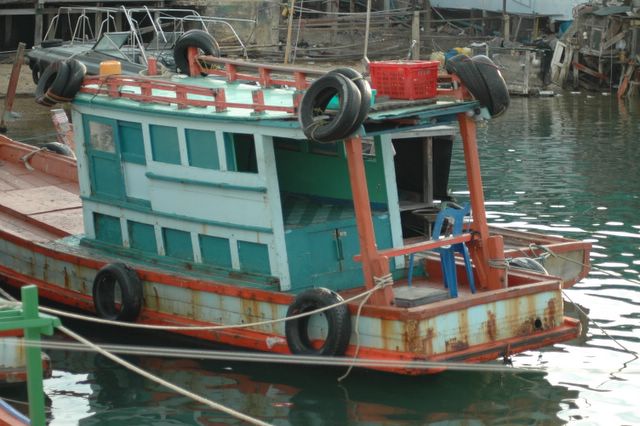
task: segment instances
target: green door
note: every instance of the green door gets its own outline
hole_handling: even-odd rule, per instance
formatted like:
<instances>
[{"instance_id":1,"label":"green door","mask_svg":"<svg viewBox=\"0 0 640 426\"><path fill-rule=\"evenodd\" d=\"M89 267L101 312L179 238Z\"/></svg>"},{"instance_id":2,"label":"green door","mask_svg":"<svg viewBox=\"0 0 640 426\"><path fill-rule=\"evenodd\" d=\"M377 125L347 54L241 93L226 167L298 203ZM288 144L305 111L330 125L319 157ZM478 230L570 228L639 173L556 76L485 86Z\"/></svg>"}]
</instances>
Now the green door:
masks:
<instances>
[{"instance_id":1,"label":"green door","mask_svg":"<svg viewBox=\"0 0 640 426\"><path fill-rule=\"evenodd\" d=\"M92 195L99 197L124 200L125 198L124 180L120 158L120 151L116 129L116 121L89 116L84 116L85 141L91 184Z\"/></svg>"}]
</instances>

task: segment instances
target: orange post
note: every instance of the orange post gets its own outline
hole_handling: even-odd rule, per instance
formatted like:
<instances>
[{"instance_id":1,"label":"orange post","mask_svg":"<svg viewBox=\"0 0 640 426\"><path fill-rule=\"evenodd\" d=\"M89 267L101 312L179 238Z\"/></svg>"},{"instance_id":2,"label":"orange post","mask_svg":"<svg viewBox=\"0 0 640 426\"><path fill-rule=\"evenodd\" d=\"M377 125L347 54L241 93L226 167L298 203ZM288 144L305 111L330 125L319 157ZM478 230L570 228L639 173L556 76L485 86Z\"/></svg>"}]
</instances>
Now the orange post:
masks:
<instances>
[{"instance_id":1,"label":"orange post","mask_svg":"<svg viewBox=\"0 0 640 426\"><path fill-rule=\"evenodd\" d=\"M200 75L200 67L197 60L198 54L198 47L190 47L187 49L187 53L189 68L189 74L192 78Z\"/></svg>"},{"instance_id":2,"label":"orange post","mask_svg":"<svg viewBox=\"0 0 640 426\"><path fill-rule=\"evenodd\" d=\"M157 58L153 57L155 56L150 56L147 61L148 63L147 75L152 76L154 76L158 74L157 62Z\"/></svg>"},{"instance_id":3,"label":"orange post","mask_svg":"<svg viewBox=\"0 0 640 426\"><path fill-rule=\"evenodd\" d=\"M7 89L4 108L0 117L0 133L5 133L7 130L5 123L5 114L11 114L18 84L21 66L24 60L24 55L25 43L20 42L17 51Z\"/></svg>"},{"instance_id":4,"label":"orange post","mask_svg":"<svg viewBox=\"0 0 640 426\"><path fill-rule=\"evenodd\" d=\"M345 142L345 146L355 213L360 245L361 257L366 288L371 290L375 285L374 277L382 277L390 272L388 259L378 253L372 219L372 215L364 165L361 137L348 138ZM394 297L392 288L389 286L372 294L370 300L372 304L388 306L393 304Z\"/></svg>"},{"instance_id":5,"label":"orange post","mask_svg":"<svg viewBox=\"0 0 640 426\"><path fill-rule=\"evenodd\" d=\"M504 287L504 269L495 268L490 265L490 260L500 261L504 259L503 243L500 236L490 237L484 205L485 201L484 197L476 135L476 125L473 117L469 117L466 113L459 113L458 119L464 150L464 155L467 172L467 179L470 195L473 218L471 229L477 236L469 245L470 253L479 276L480 286L491 289L497 289Z\"/></svg>"}]
</instances>

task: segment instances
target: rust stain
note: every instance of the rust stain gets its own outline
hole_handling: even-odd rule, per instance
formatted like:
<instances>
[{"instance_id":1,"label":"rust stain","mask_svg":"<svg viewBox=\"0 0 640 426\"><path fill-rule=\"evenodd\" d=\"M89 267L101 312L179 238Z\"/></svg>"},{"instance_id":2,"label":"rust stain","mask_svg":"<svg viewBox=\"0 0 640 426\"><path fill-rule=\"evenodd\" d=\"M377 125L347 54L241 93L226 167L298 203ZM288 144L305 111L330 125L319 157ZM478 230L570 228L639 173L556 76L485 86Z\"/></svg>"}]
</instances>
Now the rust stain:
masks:
<instances>
[{"instance_id":1,"label":"rust stain","mask_svg":"<svg viewBox=\"0 0 640 426\"><path fill-rule=\"evenodd\" d=\"M488 310L487 315L488 315L488 319L486 323L486 329L487 337L488 335L490 341L495 341L496 339L497 333L497 329L496 316L494 312Z\"/></svg>"},{"instance_id":2,"label":"rust stain","mask_svg":"<svg viewBox=\"0 0 640 426\"><path fill-rule=\"evenodd\" d=\"M469 348L468 340L466 335L459 340L458 337L454 337L446 341L445 342L445 352L455 352L465 350Z\"/></svg>"},{"instance_id":3,"label":"rust stain","mask_svg":"<svg viewBox=\"0 0 640 426\"><path fill-rule=\"evenodd\" d=\"M406 350L410 352L417 353L423 353L425 349L424 345L424 341L420 338L419 321L415 320L409 320L404 323L404 330L403 337Z\"/></svg>"},{"instance_id":4,"label":"rust stain","mask_svg":"<svg viewBox=\"0 0 640 426\"><path fill-rule=\"evenodd\" d=\"M152 299L155 304L155 309L159 311L162 311L160 305L160 301L158 292L156 286L152 286L153 292Z\"/></svg>"},{"instance_id":5,"label":"rust stain","mask_svg":"<svg viewBox=\"0 0 640 426\"><path fill-rule=\"evenodd\" d=\"M555 301L553 298L548 301L547 307L544 312L543 328L548 329L556 327L556 315L557 311Z\"/></svg>"},{"instance_id":6,"label":"rust stain","mask_svg":"<svg viewBox=\"0 0 640 426\"><path fill-rule=\"evenodd\" d=\"M64 286L66 289L70 289L70 281L68 272L65 266L63 269L63 274Z\"/></svg>"},{"instance_id":7,"label":"rust stain","mask_svg":"<svg viewBox=\"0 0 640 426\"><path fill-rule=\"evenodd\" d=\"M424 344L424 354L427 355L432 355L434 351L433 346L433 341L435 337L435 333L433 329L434 328L428 328L427 331L426 336L423 340Z\"/></svg>"}]
</instances>

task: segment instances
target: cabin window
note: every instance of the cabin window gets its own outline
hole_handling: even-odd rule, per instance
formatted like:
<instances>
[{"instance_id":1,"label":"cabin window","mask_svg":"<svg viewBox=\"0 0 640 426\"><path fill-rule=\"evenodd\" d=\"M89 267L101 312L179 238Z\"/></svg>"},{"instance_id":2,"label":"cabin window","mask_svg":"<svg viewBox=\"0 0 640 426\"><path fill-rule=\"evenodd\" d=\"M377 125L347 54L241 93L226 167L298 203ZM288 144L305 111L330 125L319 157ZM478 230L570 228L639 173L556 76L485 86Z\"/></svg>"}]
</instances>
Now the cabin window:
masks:
<instances>
[{"instance_id":1,"label":"cabin window","mask_svg":"<svg viewBox=\"0 0 640 426\"><path fill-rule=\"evenodd\" d=\"M304 150L306 147L306 141L304 140L289 139L289 138L274 137L273 142L276 149L280 149L299 152Z\"/></svg>"},{"instance_id":2,"label":"cabin window","mask_svg":"<svg viewBox=\"0 0 640 426\"><path fill-rule=\"evenodd\" d=\"M96 240L103 242L122 246L123 243L122 238L120 224L120 219L116 217L98 213L93 213L94 224L94 228Z\"/></svg>"},{"instance_id":3,"label":"cabin window","mask_svg":"<svg viewBox=\"0 0 640 426\"><path fill-rule=\"evenodd\" d=\"M89 126L90 142L92 149L105 152L115 153L115 143L114 139L113 128L111 125L94 121L89 121Z\"/></svg>"},{"instance_id":4,"label":"cabin window","mask_svg":"<svg viewBox=\"0 0 640 426\"><path fill-rule=\"evenodd\" d=\"M181 164L178 135L177 128L173 127L157 125L149 125L153 161L174 164Z\"/></svg>"},{"instance_id":5,"label":"cabin window","mask_svg":"<svg viewBox=\"0 0 640 426\"><path fill-rule=\"evenodd\" d=\"M231 171L254 173L258 172L254 137L250 134L235 134L225 133L225 149L227 160L227 169Z\"/></svg>"},{"instance_id":6,"label":"cabin window","mask_svg":"<svg viewBox=\"0 0 640 426\"><path fill-rule=\"evenodd\" d=\"M195 167L218 170L220 168L218 154L216 138L215 132L190 129L186 129L185 135L186 139L186 143L189 165Z\"/></svg>"},{"instance_id":7,"label":"cabin window","mask_svg":"<svg viewBox=\"0 0 640 426\"><path fill-rule=\"evenodd\" d=\"M201 251L202 261L203 263L223 267L231 268L232 266L230 247L229 240L225 238L216 237L204 235L199 235L199 242Z\"/></svg>"},{"instance_id":8,"label":"cabin window","mask_svg":"<svg viewBox=\"0 0 640 426\"><path fill-rule=\"evenodd\" d=\"M192 261L193 261L193 248L191 238L191 233L169 228L163 228L162 230L165 254L170 257Z\"/></svg>"},{"instance_id":9,"label":"cabin window","mask_svg":"<svg viewBox=\"0 0 640 426\"><path fill-rule=\"evenodd\" d=\"M157 247L154 226L152 225L142 223L133 221L127 221L130 247L145 252L153 254L157 254Z\"/></svg>"},{"instance_id":10,"label":"cabin window","mask_svg":"<svg viewBox=\"0 0 640 426\"><path fill-rule=\"evenodd\" d=\"M144 144L141 124L137 123L122 121L118 121L118 127L120 139L120 146L123 160L128 162L146 165L145 157Z\"/></svg>"},{"instance_id":11,"label":"cabin window","mask_svg":"<svg viewBox=\"0 0 640 426\"><path fill-rule=\"evenodd\" d=\"M266 274L271 274L269 259L269 253L268 246L264 244L241 241L238 241L238 252L240 264L240 268L245 271Z\"/></svg>"},{"instance_id":12,"label":"cabin window","mask_svg":"<svg viewBox=\"0 0 640 426\"><path fill-rule=\"evenodd\" d=\"M328 143L322 143L311 141L309 141L309 152L316 154L330 156L340 156L344 157L344 146L342 142Z\"/></svg>"}]
</instances>

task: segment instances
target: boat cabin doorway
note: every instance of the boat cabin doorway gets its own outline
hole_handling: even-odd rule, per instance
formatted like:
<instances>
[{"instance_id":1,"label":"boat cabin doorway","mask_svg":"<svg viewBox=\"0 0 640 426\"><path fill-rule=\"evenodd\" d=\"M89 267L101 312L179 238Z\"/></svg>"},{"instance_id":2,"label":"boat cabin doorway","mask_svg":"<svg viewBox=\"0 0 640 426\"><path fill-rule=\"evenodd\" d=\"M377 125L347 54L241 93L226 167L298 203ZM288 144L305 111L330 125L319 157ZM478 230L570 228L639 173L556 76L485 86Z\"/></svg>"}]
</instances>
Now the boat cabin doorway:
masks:
<instances>
[{"instance_id":1,"label":"boat cabin doorway","mask_svg":"<svg viewBox=\"0 0 640 426\"><path fill-rule=\"evenodd\" d=\"M408 239L420 237L431 238L431 227L440 209L441 201L452 201L448 193L448 187L453 141L456 129L448 126L438 126L433 128L404 132L393 137L394 157L403 239Z\"/></svg>"}]
</instances>

